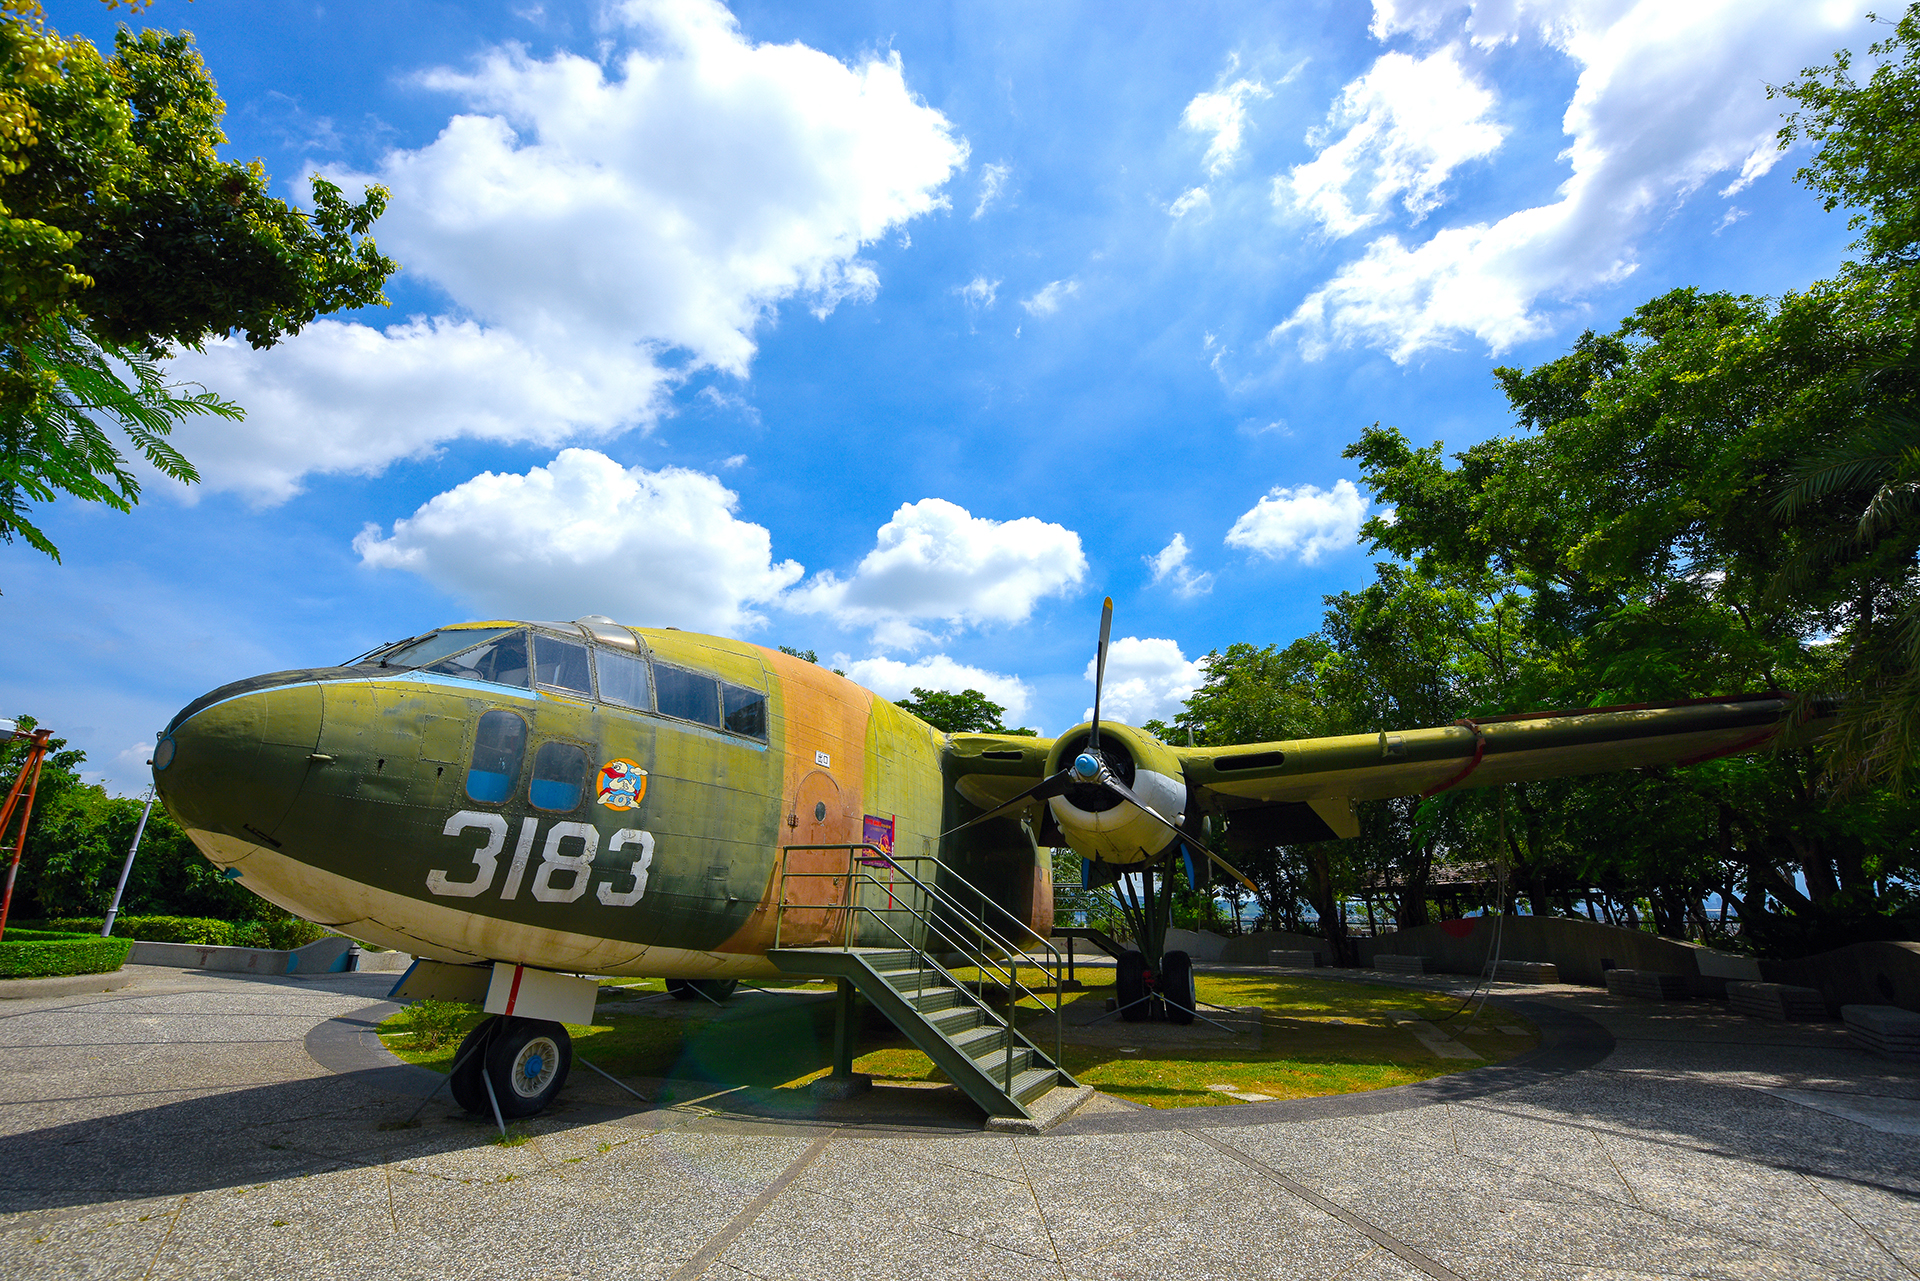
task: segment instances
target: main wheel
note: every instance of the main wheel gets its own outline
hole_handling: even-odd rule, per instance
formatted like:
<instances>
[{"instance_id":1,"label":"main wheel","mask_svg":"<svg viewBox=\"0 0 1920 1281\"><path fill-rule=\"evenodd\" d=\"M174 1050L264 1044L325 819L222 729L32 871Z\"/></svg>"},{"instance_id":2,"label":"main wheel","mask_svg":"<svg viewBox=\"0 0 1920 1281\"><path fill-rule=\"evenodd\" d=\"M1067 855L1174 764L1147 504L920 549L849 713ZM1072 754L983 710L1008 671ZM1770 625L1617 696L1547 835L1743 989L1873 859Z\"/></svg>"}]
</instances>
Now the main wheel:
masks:
<instances>
[{"instance_id":1,"label":"main wheel","mask_svg":"<svg viewBox=\"0 0 1920 1281\"><path fill-rule=\"evenodd\" d=\"M449 1088L455 1102L466 1111L490 1118L491 1112L480 1076L484 1070L487 1045L498 1030L502 1019L491 1015L471 1030L463 1040L453 1060L454 1066L449 1078Z\"/></svg>"},{"instance_id":2,"label":"main wheel","mask_svg":"<svg viewBox=\"0 0 1920 1281\"><path fill-rule=\"evenodd\" d=\"M668 979L666 983L667 992L678 1000L697 1000L703 995L715 1002L723 1002L731 996L738 986L738 979L712 979L702 980Z\"/></svg>"},{"instance_id":3,"label":"main wheel","mask_svg":"<svg viewBox=\"0 0 1920 1281\"><path fill-rule=\"evenodd\" d=\"M570 1036L558 1022L513 1017L502 1020L503 1025L484 1052L485 1070L503 1117L524 1117L536 1114L551 1102L566 1082L572 1059Z\"/></svg>"},{"instance_id":4,"label":"main wheel","mask_svg":"<svg viewBox=\"0 0 1920 1281\"><path fill-rule=\"evenodd\" d=\"M1116 966L1116 996L1122 1019L1128 1022L1140 1022L1149 1019L1150 1002L1146 999L1152 977L1141 952L1129 950L1120 957Z\"/></svg>"},{"instance_id":5,"label":"main wheel","mask_svg":"<svg viewBox=\"0 0 1920 1281\"><path fill-rule=\"evenodd\" d=\"M1180 1025L1190 1025L1194 1021L1197 1002L1192 964L1189 954L1182 951L1171 951L1163 956L1158 986L1165 1003L1166 1016L1169 1022Z\"/></svg>"}]
</instances>

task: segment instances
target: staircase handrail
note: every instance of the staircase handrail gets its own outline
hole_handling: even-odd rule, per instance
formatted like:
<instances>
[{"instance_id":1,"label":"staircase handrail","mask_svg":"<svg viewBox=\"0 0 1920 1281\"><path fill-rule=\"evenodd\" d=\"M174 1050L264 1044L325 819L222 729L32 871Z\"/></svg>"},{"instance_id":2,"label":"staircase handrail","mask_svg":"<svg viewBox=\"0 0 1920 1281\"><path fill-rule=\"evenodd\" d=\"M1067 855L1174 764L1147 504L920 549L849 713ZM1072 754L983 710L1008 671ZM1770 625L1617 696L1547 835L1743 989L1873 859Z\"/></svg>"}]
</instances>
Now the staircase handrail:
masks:
<instances>
[{"instance_id":1,"label":"staircase handrail","mask_svg":"<svg viewBox=\"0 0 1920 1281\"><path fill-rule=\"evenodd\" d=\"M962 915L964 921L1011 957L1026 954L946 893L922 880L890 853L869 842L783 846L780 892L776 901L775 943L778 947L786 907L786 881L790 878L812 879L839 878L841 872L792 872L784 856L794 851L844 850L847 854L847 900L840 904L805 905L846 913L847 926L842 931L842 950L851 950L853 913L860 912L872 917L926 965L931 965L963 992L965 987L926 952L926 948L905 938L879 910L854 900L853 885L858 881L893 891L894 887L867 872L856 870L855 852L868 849L885 865L903 874L930 899ZM1017 1028L1012 1014L1023 994L1045 1005L1043 995L1020 981L1017 964L1011 971L997 962L987 948L972 947L941 925L931 910L903 905L886 911L911 913L928 932L957 947L982 973L990 968L1007 984L1009 1008L1005 1023L1009 1037L1006 1046L1006 1088L1010 1096L1013 1037L1038 1050ZM1052 959L1053 1009L1056 1037L1055 1070L1060 1069L1063 1044L1060 994L1063 975L1060 953L1048 942L1002 907L1002 911L1037 940ZM985 901L992 902L976 887L929 856L903 856L914 861L931 861ZM970 993L968 997L987 1010L984 1000ZM1043 962L1035 965L1045 973L1049 967Z\"/></svg>"}]
</instances>

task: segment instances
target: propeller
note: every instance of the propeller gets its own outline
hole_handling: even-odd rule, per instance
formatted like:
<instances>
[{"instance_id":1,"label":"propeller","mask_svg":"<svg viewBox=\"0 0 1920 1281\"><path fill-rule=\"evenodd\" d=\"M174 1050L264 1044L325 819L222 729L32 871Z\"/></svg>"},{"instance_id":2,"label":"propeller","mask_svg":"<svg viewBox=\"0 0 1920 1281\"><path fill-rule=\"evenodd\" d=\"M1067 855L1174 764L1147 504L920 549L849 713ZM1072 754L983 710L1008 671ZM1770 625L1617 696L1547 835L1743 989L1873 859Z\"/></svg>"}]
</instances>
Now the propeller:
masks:
<instances>
[{"instance_id":1,"label":"propeller","mask_svg":"<svg viewBox=\"0 0 1920 1281\"><path fill-rule=\"evenodd\" d=\"M1043 801L1064 794L1070 786L1100 786L1119 799L1127 802L1165 828L1178 841L1215 863L1250 891L1258 892L1250 879L1205 847L1203 842L1162 816L1120 779L1099 751L1100 705L1110 638L1113 604L1110 597L1104 600L1096 662L1096 691L1087 745L1066 767L1013 798L942 834L942 838L1001 816L1036 800Z\"/></svg>"}]
</instances>

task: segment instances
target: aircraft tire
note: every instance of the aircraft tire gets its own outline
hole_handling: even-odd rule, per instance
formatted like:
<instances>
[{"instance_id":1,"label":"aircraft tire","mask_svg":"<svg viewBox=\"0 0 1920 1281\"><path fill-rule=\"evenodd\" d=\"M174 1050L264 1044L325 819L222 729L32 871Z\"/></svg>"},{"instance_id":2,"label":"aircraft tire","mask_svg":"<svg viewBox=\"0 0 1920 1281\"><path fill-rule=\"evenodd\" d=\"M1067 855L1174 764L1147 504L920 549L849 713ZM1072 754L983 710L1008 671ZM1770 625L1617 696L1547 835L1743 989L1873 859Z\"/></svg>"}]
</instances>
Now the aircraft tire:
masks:
<instances>
[{"instance_id":1,"label":"aircraft tire","mask_svg":"<svg viewBox=\"0 0 1920 1281\"><path fill-rule=\"evenodd\" d=\"M1150 1012L1149 1003L1142 999L1146 996L1149 972L1143 954L1135 950L1129 950L1120 957L1116 966L1116 996L1122 1019L1127 1022L1147 1021Z\"/></svg>"},{"instance_id":2,"label":"aircraft tire","mask_svg":"<svg viewBox=\"0 0 1920 1281\"><path fill-rule=\"evenodd\" d=\"M552 1021L513 1017L501 1019L503 1026L484 1052L485 1069L503 1118L520 1118L535 1115L546 1107L564 1086L571 1067L572 1053L570 1036L562 1025Z\"/></svg>"},{"instance_id":3,"label":"aircraft tire","mask_svg":"<svg viewBox=\"0 0 1920 1281\"><path fill-rule=\"evenodd\" d=\"M1159 986L1164 999L1167 1021L1177 1025L1192 1025L1197 1002L1192 963L1189 954L1183 951L1172 951L1163 955Z\"/></svg>"},{"instance_id":4,"label":"aircraft tire","mask_svg":"<svg viewBox=\"0 0 1920 1281\"><path fill-rule=\"evenodd\" d=\"M450 1073L449 1088L455 1103L470 1113L490 1117L491 1111L481 1079L486 1057L484 1045L498 1029L499 1016L489 1016L471 1030L463 1040L454 1058L456 1068Z\"/></svg>"},{"instance_id":5,"label":"aircraft tire","mask_svg":"<svg viewBox=\"0 0 1920 1281\"><path fill-rule=\"evenodd\" d=\"M667 979L665 988L676 1000L689 1001L698 1000L703 995L715 1002L725 1002L738 987L738 979L715 979L701 980Z\"/></svg>"}]
</instances>

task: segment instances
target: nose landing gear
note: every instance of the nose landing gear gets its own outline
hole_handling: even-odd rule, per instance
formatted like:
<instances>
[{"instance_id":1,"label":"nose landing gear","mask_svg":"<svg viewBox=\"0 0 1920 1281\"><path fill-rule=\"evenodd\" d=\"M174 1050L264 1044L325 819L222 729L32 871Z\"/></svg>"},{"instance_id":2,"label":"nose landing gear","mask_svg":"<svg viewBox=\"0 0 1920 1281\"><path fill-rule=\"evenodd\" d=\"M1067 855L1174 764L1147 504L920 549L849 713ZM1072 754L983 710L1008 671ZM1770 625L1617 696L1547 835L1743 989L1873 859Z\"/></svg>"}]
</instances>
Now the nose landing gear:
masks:
<instances>
[{"instance_id":1,"label":"nose landing gear","mask_svg":"<svg viewBox=\"0 0 1920 1281\"><path fill-rule=\"evenodd\" d=\"M491 1116L496 1103L502 1118L525 1118L544 1109L564 1086L572 1064L571 1037L558 1022L507 1016L492 1016L472 1030L461 1044L448 1085L455 1100L463 1109L481 1116Z\"/></svg>"}]
</instances>

